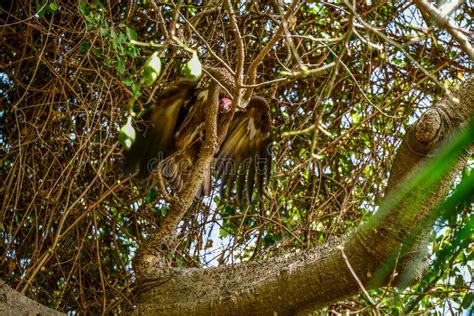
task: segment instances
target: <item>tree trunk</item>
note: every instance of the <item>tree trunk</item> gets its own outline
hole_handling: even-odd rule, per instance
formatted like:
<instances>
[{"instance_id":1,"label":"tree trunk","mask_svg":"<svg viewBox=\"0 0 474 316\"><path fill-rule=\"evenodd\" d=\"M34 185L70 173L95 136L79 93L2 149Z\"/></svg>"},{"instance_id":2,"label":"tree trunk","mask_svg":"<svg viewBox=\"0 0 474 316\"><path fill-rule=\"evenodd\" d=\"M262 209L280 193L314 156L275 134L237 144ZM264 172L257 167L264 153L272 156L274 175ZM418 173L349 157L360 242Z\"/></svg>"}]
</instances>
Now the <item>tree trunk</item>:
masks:
<instances>
[{"instance_id":1,"label":"tree trunk","mask_svg":"<svg viewBox=\"0 0 474 316\"><path fill-rule=\"evenodd\" d=\"M0 315L36 315L47 316L66 315L56 311L40 304L32 300L12 289L5 284L3 280L0 279Z\"/></svg>"},{"instance_id":2,"label":"tree trunk","mask_svg":"<svg viewBox=\"0 0 474 316\"><path fill-rule=\"evenodd\" d=\"M419 277L423 269L418 265L426 250L425 237L432 228L434 211L443 199L472 151L473 127L465 128L474 115L474 78L471 78L456 91L425 112L417 122L409 128L395 158L384 201L376 214L353 233L340 240L333 240L321 247L306 251L262 261L205 269L155 267L141 273L142 277L138 281L139 294L135 315L198 315L293 314L316 309L364 290L377 288L391 284L406 286ZM468 145L459 150L440 151L441 145L449 143L457 130L469 130ZM444 165L433 165L439 155L445 155L443 162L450 162L443 172L439 172ZM454 151L456 155L452 159L448 159Z\"/></svg>"}]
</instances>

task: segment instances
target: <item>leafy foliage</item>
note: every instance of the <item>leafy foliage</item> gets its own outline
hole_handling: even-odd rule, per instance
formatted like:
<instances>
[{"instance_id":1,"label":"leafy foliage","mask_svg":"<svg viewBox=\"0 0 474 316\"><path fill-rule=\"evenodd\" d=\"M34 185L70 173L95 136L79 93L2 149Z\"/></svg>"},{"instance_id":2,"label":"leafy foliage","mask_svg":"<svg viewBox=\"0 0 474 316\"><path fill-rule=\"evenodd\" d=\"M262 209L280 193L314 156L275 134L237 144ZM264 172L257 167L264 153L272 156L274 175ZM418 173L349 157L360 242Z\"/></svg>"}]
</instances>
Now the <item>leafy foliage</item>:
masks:
<instances>
[{"instance_id":1,"label":"leafy foliage","mask_svg":"<svg viewBox=\"0 0 474 316\"><path fill-rule=\"evenodd\" d=\"M133 289L131 259L142 239L157 228L168 209L156 177L139 184L123 178L120 169L122 154L118 140L120 127L132 124L129 115L137 116L160 88L183 76L181 65L189 76L199 76L195 58L203 65L222 66L216 56L235 69L239 46L230 28L228 11L217 3L183 1L180 5L150 1L107 2L103 1L20 1L1 4L0 17L3 38L0 52L0 162L2 207L0 217L2 279L43 304L65 311L92 314L124 311L129 307ZM455 86L472 71L472 63L447 33L424 22L415 7L407 1L357 3L356 16L341 2L301 2L287 24L287 33L271 47L258 68L256 93L271 101L274 130L274 167L268 198L258 205L239 205L222 201L216 196L195 202L179 227L179 247L170 259L176 266L201 267L258 259L278 253L295 251L323 243L333 235L343 235L377 210L397 146L407 126L449 86ZM431 265L421 283L401 293L391 288L371 292L383 313L463 311L472 305L472 234L473 230L472 193L460 197L458 187L472 184L472 160L444 207L433 234ZM246 55L245 70L271 40L291 5L275 6L269 1L239 3L236 17ZM373 308L362 295L327 308L334 311L366 311ZM453 15L458 23L473 32L473 6L468 0ZM151 71L146 70L149 56L156 59ZM311 71L334 62L334 66L316 73ZM134 137L129 127L122 142ZM363 26L363 21L375 27L377 32ZM383 36L398 44L387 42Z\"/></svg>"}]
</instances>

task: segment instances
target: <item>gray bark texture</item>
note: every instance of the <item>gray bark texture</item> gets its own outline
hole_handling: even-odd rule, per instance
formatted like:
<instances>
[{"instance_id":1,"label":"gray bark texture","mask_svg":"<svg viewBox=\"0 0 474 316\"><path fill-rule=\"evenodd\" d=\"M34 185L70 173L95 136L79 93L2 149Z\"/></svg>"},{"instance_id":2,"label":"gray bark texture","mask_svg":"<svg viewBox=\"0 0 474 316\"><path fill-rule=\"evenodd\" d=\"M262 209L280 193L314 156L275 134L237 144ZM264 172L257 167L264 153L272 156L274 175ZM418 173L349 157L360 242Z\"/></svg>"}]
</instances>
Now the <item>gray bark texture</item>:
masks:
<instances>
[{"instance_id":1,"label":"gray bark texture","mask_svg":"<svg viewBox=\"0 0 474 316\"><path fill-rule=\"evenodd\" d=\"M423 271L423 258L426 253L426 236L433 226L433 212L444 199L455 178L464 166L473 149L472 143L455 157L443 175L434 178L423 168L441 154L440 148L450 143L457 131L464 129L474 116L474 77L425 112L416 123L409 128L394 160L383 203L378 212L367 222L341 240L333 240L319 248L261 261L206 269L186 268L172 268L160 266L148 267L146 271L140 271L138 283L139 292L135 315L282 315L304 314L365 290L391 285L402 287L409 285L419 278Z\"/></svg>"},{"instance_id":2,"label":"gray bark texture","mask_svg":"<svg viewBox=\"0 0 474 316\"><path fill-rule=\"evenodd\" d=\"M4 316L31 315L51 316L62 315L66 315L49 308L42 305L32 300L12 289L5 284L3 280L0 279L0 315Z\"/></svg>"}]
</instances>

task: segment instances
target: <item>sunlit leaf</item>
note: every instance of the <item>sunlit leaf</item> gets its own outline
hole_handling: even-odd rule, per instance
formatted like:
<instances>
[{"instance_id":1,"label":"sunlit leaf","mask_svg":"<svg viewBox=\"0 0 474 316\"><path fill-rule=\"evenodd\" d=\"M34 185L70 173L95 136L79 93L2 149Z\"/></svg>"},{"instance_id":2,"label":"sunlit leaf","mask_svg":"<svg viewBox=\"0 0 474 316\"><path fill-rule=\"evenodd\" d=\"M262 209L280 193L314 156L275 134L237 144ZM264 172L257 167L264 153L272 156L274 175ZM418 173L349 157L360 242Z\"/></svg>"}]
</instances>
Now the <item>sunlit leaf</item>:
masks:
<instances>
[{"instance_id":1,"label":"sunlit leaf","mask_svg":"<svg viewBox=\"0 0 474 316\"><path fill-rule=\"evenodd\" d=\"M202 66L196 52L194 52L192 57L186 64L183 70L184 73L187 78L191 80L198 80L202 75Z\"/></svg>"}]
</instances>

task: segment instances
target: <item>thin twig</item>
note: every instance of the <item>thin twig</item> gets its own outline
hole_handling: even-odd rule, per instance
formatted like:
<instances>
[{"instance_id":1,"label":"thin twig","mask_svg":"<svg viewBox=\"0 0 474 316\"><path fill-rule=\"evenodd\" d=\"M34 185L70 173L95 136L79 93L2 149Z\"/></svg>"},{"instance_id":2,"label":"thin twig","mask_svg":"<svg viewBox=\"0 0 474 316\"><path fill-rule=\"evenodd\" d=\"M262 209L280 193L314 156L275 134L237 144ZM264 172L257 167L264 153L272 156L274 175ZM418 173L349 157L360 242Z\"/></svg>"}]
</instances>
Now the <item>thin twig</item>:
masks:
<instances>
[{"instance_id":1,"label":"thin twig","mask_svg":"<svg viewBox=\"0 0 474 316\"><path fill-rule=\"evenodd\" d=\"M446 30L460 45L462 50L474 61L474 47L470 44L470 39L465 36L460 30L459 32L460 27L454 24L449 18L449 16L438 9L431 4L424 0L414 0L414 2L419 9L427 14L435 21L437 25Z\"/></svg>"},{"instance_id":2,"label":"thin twig","mask_svg":"<svg viewBox=\"0 0 474 316\"><path fill-rule=\"evenodd\" d=\"M444 91L446 95L451 96L450 91L431 73L424 67L413 58L410 54L406 52L402 45L401 45L384 34L376 29L376 28L367 23L359 16L355 12L355 8L346 0L343 1L349 9L357 16L359 21L363 27L371 31L376 34L384 40L397 48L412 62L428 77L440 87Z\"/></svg>"},{"instance_id":3,"label":"thin twig","mask_svg":"<svg viewBox=\"0 0 474 316\"><path fill-rule=\"evenodd\" d=\"M364 286L353 269L344 251L344 247L341 245L337 246L337 247L341 252L341 254L348 268L364 294L367 298L370 304L375 307L377 306Z\"/></svg>"},{"instance_id":4,"label":"thin twig","mask_svg":"<svg viewBox=\"0 0 474 316\"><path fill-rule=\"evenodd\" d=\"M237 21L236 20L235 13L230 0L226 0L226 6L229 13L232 30L235 39L237 44L237 63L235 77L235 84L236 88L234 92L232 106L232 111L234 114L236 110L242 106L240 106L242 99L242 89L243 71L243 67L245 59L245 51L243 41L239 30Z\"/></svg>"},{"instance_id":5,"label":"thin twig","mask_svg":"<svg viewBox=\"0 0 474 316\"><path fill-rule=\"evenodd\" d=\"M254 85L256 81L258 65L262 62L265 57L270 49L275 45L277 41L281 39L284 31L284 27L282 23L274 35L269 41L262 49L255 59L253 60L248 69L247 74L248 79L246 83L250 86ZM284 19L288 19L292 15L293 15L296 10L299 6L298 0L293 0L293 1L288 11L284 16ZM253 93L253 89L247 89L243 97L244 100L248 100Z\"/></svg>"}]
</instances>

